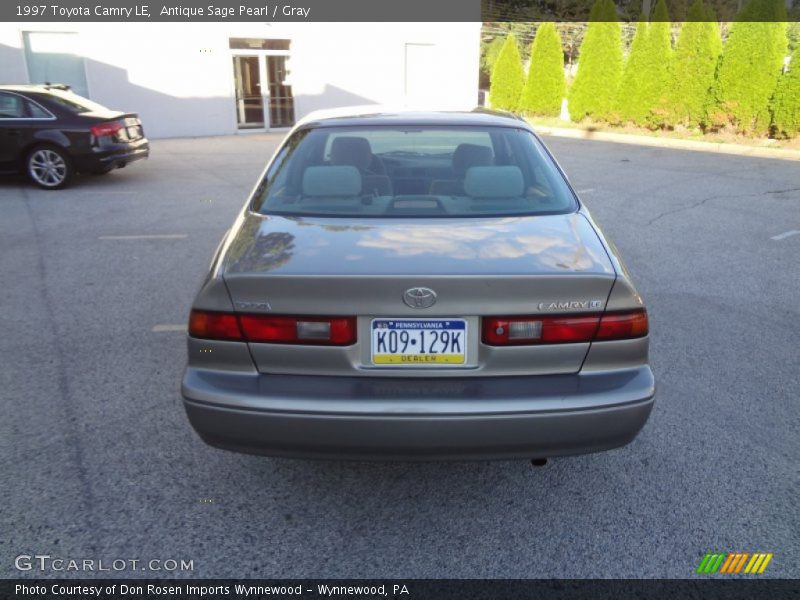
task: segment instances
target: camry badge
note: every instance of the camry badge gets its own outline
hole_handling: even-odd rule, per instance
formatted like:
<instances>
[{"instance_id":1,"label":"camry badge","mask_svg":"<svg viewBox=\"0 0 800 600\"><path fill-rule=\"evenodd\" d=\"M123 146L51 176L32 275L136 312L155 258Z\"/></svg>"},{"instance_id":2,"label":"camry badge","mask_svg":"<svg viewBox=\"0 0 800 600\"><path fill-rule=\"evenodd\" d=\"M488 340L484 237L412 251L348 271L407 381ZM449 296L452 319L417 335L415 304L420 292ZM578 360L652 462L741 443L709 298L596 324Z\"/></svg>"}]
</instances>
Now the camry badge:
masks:
<instances>
[{"instance_id":1,"label":"camry badge","mask_svg":"<svg viewBox=\"0 0 800 600\"><path fill-rule=\"evenodd\" d=\"M600 300L590 300L588 301L569 301L547 302L542 302L538 303L538 309L541 311L554 311L577 310L597 309L603 307L603 302Z\"/></svg>"},{"instance_id":2,"label":"camry badge","mask_svg":"<svg viewBox=\"0 0 800 600\"><path fill-rule=\"evenodd\" d=\"M403 302L412 308L419 309L429 308L434 305L437 299L437 295L432 289L424 287L416 287L406 290L403 296Z\"/></svg>"}]
</instances>

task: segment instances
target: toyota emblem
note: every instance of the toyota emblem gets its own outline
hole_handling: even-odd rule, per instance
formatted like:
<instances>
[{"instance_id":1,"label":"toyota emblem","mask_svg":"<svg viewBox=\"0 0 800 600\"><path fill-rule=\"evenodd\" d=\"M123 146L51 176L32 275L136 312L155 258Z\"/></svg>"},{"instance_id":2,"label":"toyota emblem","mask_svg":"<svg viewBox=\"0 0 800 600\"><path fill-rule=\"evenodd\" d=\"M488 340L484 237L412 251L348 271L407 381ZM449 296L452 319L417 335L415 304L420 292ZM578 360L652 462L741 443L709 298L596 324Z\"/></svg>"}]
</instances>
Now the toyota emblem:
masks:
<instances>
[{"instance_id":1,"label":"toyota emblem","mask_svg":"<svg viewBox=\"0 0 800 600\"><path fill-rule=\"evenodd\" d=\"M410 308L421 309L428 308L434 305L437 299L437 295L432 289L424 287L416 287L406 290L403 296L403 300Z\"/></svg>"}]
</instances>

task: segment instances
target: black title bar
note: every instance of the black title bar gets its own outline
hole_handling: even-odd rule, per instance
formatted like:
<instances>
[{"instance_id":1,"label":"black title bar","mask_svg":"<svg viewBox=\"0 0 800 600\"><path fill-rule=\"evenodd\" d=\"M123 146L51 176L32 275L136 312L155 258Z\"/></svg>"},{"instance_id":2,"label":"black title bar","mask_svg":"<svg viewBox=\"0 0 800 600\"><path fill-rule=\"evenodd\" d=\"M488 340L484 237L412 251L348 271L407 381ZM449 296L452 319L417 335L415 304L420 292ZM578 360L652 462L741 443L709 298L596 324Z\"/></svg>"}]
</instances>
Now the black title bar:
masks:
<instances>
[{"instance_id":1,"label":"black title bar","mask_svg":"<svg viewBox=\"0 0 800 600\"><path fill-rule=\"evenodd\" d=\"M30 579L0 580L0 599L80 600L101 598L105 600L160 600L169 599L236 600L295 600L302 598L309 600L333 599L448 600L492 600L529 599L544 600L567 599L600 600L610 599L687 600L737 600L798 598L800 583L795 580L748 579L736 577L727 579L714 578L685 580L246 580L178 579L174 580L88 579L39 580Z\"/></svg>"}]
</instances>

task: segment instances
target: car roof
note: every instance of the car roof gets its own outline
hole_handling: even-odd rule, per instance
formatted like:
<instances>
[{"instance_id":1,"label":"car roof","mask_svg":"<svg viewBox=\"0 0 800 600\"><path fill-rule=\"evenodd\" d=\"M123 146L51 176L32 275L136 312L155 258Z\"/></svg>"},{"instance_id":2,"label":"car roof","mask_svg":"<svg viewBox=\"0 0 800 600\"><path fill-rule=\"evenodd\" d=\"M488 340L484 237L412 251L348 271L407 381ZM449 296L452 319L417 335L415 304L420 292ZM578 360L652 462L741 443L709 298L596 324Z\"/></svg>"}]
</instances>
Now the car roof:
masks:
<instances>
[{"instance_id":1,"label":"car roof","mask_svg":"<svg viewBox=\"0 0 800 600\"><path fill-rule=\"evenodd\" d=\"M0 91L23 92L27 92L48 93L54 89L65 91L70 90L70 86L63 84L9 84L11 85L2 84L0 87Z\"/></svg>"},{"instance_id":2,"label":"car roof","mask_svg":"<svg viewBox=\"0 0 800 600\"><path fill-rule=\"evenodd\" d=\"M379 105L365 105L315 111L303 118L297 123L296 128L340 127L370 125L453 125L498 126L532 129L528 123L521 118L511 113L479 107L467 109L422 110L403 107L396 108Z\"/></svg>"}]
</instances>

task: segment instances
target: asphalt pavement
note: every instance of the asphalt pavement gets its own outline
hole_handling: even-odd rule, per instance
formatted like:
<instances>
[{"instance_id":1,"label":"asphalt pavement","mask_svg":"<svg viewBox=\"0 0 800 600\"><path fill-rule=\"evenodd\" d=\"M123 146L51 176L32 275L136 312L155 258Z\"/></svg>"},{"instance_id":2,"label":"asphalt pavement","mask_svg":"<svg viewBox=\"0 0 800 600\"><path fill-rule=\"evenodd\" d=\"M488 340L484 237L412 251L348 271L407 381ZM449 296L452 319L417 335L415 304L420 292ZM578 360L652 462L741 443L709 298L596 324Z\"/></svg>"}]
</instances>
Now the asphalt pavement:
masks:
<instances>
[{"instance_id":1,"label":"asphalt pavement","mask_svg":"<svg viewBox=\"0 0 800 600\"><path fill-rule=\"evenodd\" d=\"M546 140L583 199L619 249L647 303L651 317L652 361L658 384L656 408L640 436L626 448L600 454L554 460L539 469L524 461L455 463L356 463L274 459L234 454L206 447L190 428L180 403L179 386L185 359L184 325L190 304L218 242L235 217L280 136L246 136L154 141L151 159L101 177L80 177L69 190L47 193L11 177L0 183L0 577L83 576L86 572L17 571L14 557L35 554L67 559L192 561L193 571L150 572L132 568L99 575L227 577L502 577L691 577L705 552L770 552L775 555L764 576L800 578L799 441L800 356L800 166L795 162L552 138Z\"/></svg>"}]
</instances>

